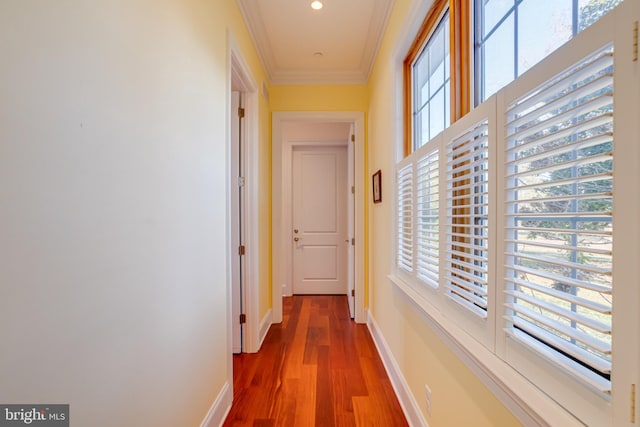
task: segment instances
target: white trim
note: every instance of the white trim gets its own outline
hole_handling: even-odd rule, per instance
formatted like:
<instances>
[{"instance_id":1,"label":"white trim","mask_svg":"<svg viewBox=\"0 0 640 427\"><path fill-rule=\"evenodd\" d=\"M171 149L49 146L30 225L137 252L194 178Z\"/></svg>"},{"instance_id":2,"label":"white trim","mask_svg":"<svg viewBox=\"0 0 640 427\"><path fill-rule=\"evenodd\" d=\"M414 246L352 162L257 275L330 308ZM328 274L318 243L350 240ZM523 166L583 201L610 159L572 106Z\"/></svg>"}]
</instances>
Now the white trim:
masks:
<instances>
[{"instance_id":1,"label":"white trim","mask_svg":"<svg viewBox=\"0 0 640 427\"><path fill-rule=\"evenodd\" d=\"M258 87L235 39L232 33L228 30L227 34L228 42L228 97L231 93L231 79L235 75L242 86L243 102L246 113L245 120L245 205L245 245L246 249L245 262L245 297L247 320L244 330L244 351L251 353L259 351L260 343L258 318L259 312L259 290L257 286L259 274L259 249L258 238L259 234L258 223L259 215L258 168L259 138L258 120L259 108ZM227 137L230 145L230 134L228 130ZM228 185L233 178L228 176ZM232 112L228 111L229 118ZM228 236L231 231L227 230Z\"/></svg>"},{"instance_id":2,"label":"white trim","mask_svg":"<svg viewBox=\"0 0 640 427\"><path fill-rule=\"evenodd\" d=\"M483 383L514 415L521 422L527 426L581 426L584 425L503 361L459 327L459 325L443 314L422 295L409 284L397 276L391 274L389 278L404 300L421 315L425 322Z\"/></svg>"},{"instance_id":3,"label":"white trim","mask_svg":"<svg viewBox=\"0 0 640 427\"><path fill-rule=\"evenodd\" d=\"M272 213L272 257L273 261L272 284L272 300L273 322L278 323L282 321L282 288L286 281L287 264L283 254L286 253L288 241L286 232L284 215L287 210L285 204L285 198L283 192L283 186L287 179L285 174L290 173L290 167L284 167L285 163L283 156L283 152L286 147L282 140L282 122L287 121L353 123L355 128L355 174L356 178L355 187L355 237L356 241L355 256L355 271L356 313L355 322L362 323L366 322L364 294L364 224L365 192L368 187L364 167L364 112L274 112L272 124L272 198L273 202Z\"/></svg>"},{"instance_id":4,"label":"white trim","mask_svg":"<svg viewBox=\"0 0 640 427\"><path fill-rule=\"evenodd\" d=\"M226 382L210 408L200 426L201 427L207 427L222 426L232 406L233 394L230 386L228 382Z\"/></svg>"},{"instance_id":5,"label":"white trim","mask_svg":"<svg viewBox=\"0 0 640 427\"><path fill-rule=\"evenodd\" d=\"M272 316L273 312L270 308L266 314L263 318L260 323L259 334L259 341L258 348L260 348L265 339L268 332L272 323Z\"/></svg>"},{"instance_id":6,"label":"white trim","mask_svg":"<svg viewBox=\"0 0 640 427\"><path fill-rule=\"evenodd\" d=\"M383 334L374 318L370 316L367 324L375 345L381 358L404 413L410 426L430 427L419 408L419 406L394 357L392 352L385 339Z\"/></svg>"}]
</instances>

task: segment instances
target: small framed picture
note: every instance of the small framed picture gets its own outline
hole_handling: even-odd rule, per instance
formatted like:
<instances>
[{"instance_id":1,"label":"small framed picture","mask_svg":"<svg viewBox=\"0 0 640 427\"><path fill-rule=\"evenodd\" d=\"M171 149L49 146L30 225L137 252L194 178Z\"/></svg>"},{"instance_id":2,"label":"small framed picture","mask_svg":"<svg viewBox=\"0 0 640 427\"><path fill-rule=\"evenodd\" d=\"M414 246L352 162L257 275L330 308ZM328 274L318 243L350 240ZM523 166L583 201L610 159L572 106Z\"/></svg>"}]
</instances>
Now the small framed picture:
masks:
<instances>
[{"instance_id":1,"label":"small framed picture","mask_svg":"<svg viewBox=\"0 0 640 427\"><path fill-rule=\"evenodd\" d=\"M376 203L380 203L382 200L382 195L381 170L379 170L372 176L373 184L373 202Z\"/></svg>"}]
</instances>

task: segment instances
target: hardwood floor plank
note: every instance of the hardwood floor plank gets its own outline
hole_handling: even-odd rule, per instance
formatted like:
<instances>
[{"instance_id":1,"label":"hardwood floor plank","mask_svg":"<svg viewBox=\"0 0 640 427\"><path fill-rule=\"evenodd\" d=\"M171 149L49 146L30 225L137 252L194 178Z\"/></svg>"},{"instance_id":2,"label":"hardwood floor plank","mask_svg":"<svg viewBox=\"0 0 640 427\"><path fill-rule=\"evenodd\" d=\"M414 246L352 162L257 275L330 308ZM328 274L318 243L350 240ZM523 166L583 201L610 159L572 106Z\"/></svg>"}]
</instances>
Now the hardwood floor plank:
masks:
<instances>
[{"instance_id":1,"label":"hardwood floor plank","mask_svg":"<svg viewBox=\"0 0 640 427\"><path fill-rule=\"evenodd\" d=\"M379 426L383 427L406 426L407 423L366 326L355 324L350 318L346 296L297 296L283 299L283 323L272 326L259 353L234 355L234 403L223 426L326 426L330 427Z\"/></svg>"},{"instance_id":2,"label":"hardwood floor plank","mask_svg":"<svg viewBox=\"0 0 640 427\"><path fill-rule=\"evenodd\" d=\"M303 376L298 388L297 402L295 416L295 426L313 426L315 419L315 411L317 398L316 393L317 371L316 366L303 366Z\"/></svg>"},{"instance_id":3,"label":"hardwood floor plank","mask_svg":"<svg viewBox=\"0 0 640 427\"><path fill-rule=\"evenodd\" d=\"M318 376L316 382L316 396L315 419L315 426L331 426L335 425L334 416L334 397L331 371L329 357L329 348L326 346L320 346L318 349L318 359L317 368Z\"/></svg>"}]
</instances>

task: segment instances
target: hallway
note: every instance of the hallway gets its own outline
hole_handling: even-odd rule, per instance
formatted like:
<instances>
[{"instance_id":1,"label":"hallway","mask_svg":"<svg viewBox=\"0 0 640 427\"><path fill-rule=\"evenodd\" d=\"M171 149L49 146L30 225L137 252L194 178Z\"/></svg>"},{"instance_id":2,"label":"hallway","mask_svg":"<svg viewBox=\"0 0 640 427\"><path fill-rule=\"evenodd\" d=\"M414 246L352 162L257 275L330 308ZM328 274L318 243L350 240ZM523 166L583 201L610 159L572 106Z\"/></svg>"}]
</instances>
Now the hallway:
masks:
<instances>
[{"instance_id":1,"label":"hallway","mask_svg":"<svg viewBox=\"0 0 640 427\"><path fill-rule=\"evenodd\" d=\"M357 324L350 319L346 296L294 296L283 299L283 322L272 326L259 353L234 356L234 403L224 426L407 426L406 421L366 325Z\"/></svg>"}]
</instances>

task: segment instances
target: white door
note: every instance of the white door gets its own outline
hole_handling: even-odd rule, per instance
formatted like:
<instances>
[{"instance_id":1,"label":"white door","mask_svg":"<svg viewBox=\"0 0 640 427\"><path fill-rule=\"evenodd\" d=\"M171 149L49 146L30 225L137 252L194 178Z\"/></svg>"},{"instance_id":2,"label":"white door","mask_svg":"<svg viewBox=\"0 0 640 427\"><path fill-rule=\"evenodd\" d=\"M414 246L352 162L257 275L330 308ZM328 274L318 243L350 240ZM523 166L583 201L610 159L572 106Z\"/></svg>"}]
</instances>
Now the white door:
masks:
<instances>
[{"instance_id":1,"label":"white door","mask_svg":"<svg viewBox=\"0 0 640 427\"><path fill-rule=\"evenodd\" d=\"M347 211L347 146L319 147L297 147L293 154L293 198L293 228L292 232L293 258L293 294L347 294L347 248L351 244L348 234Z\"/></svg>"},{"instance_id":2,"label":"white door","mask_svg":"<svg viewBox=\"0 0 640 427\"><path fill-rule=\"evenodd\" d=\"M348 236L349 242L347 250L348 254L347 260L348 260L348 302L351 319L355 318L355 145L354 126L352 125L350 129L348 148L348 215L347 219L348 225Z\"/></svg>"},{"instance_id":3,"label":"white door","mask_svg":"<svg viewBox=\"0 0 640 427\"><path fill-rule=\"evenodd\" d=\"M244 351L243 345L244 341L243 336L244 330L241 318L245 305L244 301L245 297L244 283L245 269L243 252L240 248L244 246L244 226L243 222L244 214L244 171L243 150L244 141L242 115L240 111L242 107L242 98L239 92L233 91L231 95L231 175L232 179L230 191L231 213L231 236L232 270L231 274L232 282L232 319L233 353L240 353Z\"/></svg>"}]
</instances>

